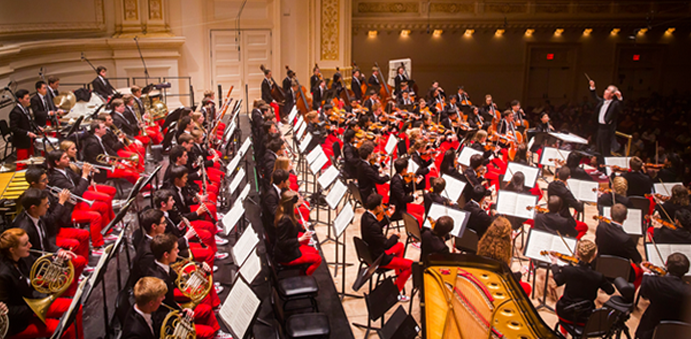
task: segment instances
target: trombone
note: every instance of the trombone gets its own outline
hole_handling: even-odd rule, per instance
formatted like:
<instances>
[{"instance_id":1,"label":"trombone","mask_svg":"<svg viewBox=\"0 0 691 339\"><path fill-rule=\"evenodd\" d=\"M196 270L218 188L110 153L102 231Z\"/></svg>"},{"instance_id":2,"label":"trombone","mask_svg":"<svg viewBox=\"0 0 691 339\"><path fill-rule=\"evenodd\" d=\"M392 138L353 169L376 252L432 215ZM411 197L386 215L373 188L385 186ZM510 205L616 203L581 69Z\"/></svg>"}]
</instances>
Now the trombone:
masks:
<instances>
[{"instance_id":1,"label":"trombone","mask_svg":"<svg viewBox=\"0 0 691 339\"><path fill-rule=\"evenodd\" d=\"M104 154L99 154L96 159L99 162L107 164L113 168L120 161L127 162L127 165L131 167L136 167L136 165L139 161L139 157L136 153L128 157L124 157L108 155Z\"/></svg>"},{"instance_id":2,"label":"trombone","mask_svg":"<svg viewBox=\"0 0 691 339\"><path fill-rule=\"evenodd\" d=\"M119 136L120 134L124 135L123 140L123 144L124 142L125 146L129 146L133 143L132 142L116 125L112 124L110 127L113 131L116 136Z\"/></svg>"},{"instance_id":3,"label":"trombone","mask_svg":"<svg viewBox=\"0 0 691 339\"><path fill-rule=\"evenodd\" d=\"M70 197L68 201L70 204L75 205L80 201L85 203L89 205L90 208L93 204L94 204L95 200L88 200L81 197L72 193L70 193ZM63 189L54 186L46 185L46 186L55 197L58 198L58 195Z\"/></svg>"}]
</instances>

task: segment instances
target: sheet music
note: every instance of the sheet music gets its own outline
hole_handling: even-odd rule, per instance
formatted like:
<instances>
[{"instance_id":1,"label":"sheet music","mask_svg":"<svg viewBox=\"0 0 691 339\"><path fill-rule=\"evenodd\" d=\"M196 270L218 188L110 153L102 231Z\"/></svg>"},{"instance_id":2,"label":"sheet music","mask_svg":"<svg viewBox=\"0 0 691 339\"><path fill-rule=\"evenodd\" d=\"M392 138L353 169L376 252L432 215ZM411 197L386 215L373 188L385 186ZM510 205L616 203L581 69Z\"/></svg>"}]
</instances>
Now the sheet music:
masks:
<instances>
[{"instance_id":1,"label":"sheet music","mask_svg":"<svg viewBox=\"0 0 691 339\"><path fill-rule=\"evenodd\" d=\"M385 147L385 151L388 155L392 155L393 151L394 151L396 146L398 142L398 139L392 134L390 134L390 135L387 142Z\"/></svg>"},{"instance_id":2,"label":"sheet music","mask_svg":"<svg viewBox=\"0 0 691 339\"><path fill-rule=\"evenodd\" d=\"M258 243L259 239L257 235L252 227L248 227L243 233L236 243L231 249L233 256L236 265L242 266L247 258Z\"/></svg>"},{"instance_id":3,"label":"sheet music","mask_svg":"<svg viewBox=\"0 0 691 339\"><path fill-rule=\"evenodd\" d=\"M574 134L570 134L555 132L549 132L549 135L557 139L570 143L575 143L587 145L588 143L587 139L585 139L579 136Z\"/></svg>"},{"instance_id":4,"label":"sheet music","mask_svg":"<svg viewBox=\"0 0 691 339\"><path fill-rule=\"evenodd\" d=\"M673 183L655 183L653 184L654 188L654 192L664 196L671 196L672 188L677 185L682 185L683 187L683 183L679 182L675 182Z\"/></svg>"},{"instance_id":5,"label":"sheet music","mask_svg":"<svg viewBox=\"0 0 691 339\"><path fill-rule=\"evenodd\" d=\"M622 223L624 231L628 234L635 235L642 235L642 227L641 223L642 219L642 211L638 209L629 208L627 211L627 215L626 220ZM603 216L611 219L611 207L604 206L603 209Z\"/></svg>"},{"instance_id":6,"label":"sheet music","mask_svg":"<svg viewBox=\"0 0 691 339\"><path fill-rule=\"evenodd\" d=\"M354 216L353 206L348 202L336 218L333 223L334 231L337 238L340 237L343 232L351 222Z\"/></svg>"},{"instance_id":7,"label":"sheet music","mask_svg":"<svg viewBox=\"0 0 691 339\"><path fill-rule=\"evenodd\" d=\"M97 264L94 268L94 273L98 273L103 267L107 262L110 256L109 254L112 250L114 244L111 244L106 247L103 255L101 255ZM98 276L98 274L91 274L88 280L89 285L93 288L95 285L96 280ZM119 236L123 236L122 234Z\"/></svg>"},{"instance_id":8,"label":"sheet music","mask_svg":"<svg viewBox=\"0 0 691 339\"><path fill-rule=\"evenodd\" d=\"M261 301L243 279L238 279L233 286L228 296L222 306L219 312L219 316L230 329L235 338L244 338L247 330L252 322L257 311L261 303Z\"/></svg>"},{"instance_id":9,"label":"sheet music","mask_svg":"<svg viewBox=\"0 0 691 339\"><path fill-rule=\"evenodd\" d=\"M554 161L550 161L550 159L555 159L566 162L571 151L558 149L553 147L544 147L541 155L540 164L548 166L555 166L556 163Z\"/></svg>"},{"instance_id":10,"label":"sheet music","mask_svg":"<svg viewBox=\"0 0 691 339\"><path fill-rule=\"evenodd\" d=\"M224 134L226 143L230 140L228 138L232 137L233 134L236 128L236 126L235 121L232 121L226 130Z\"/></svg>"},{"instance_id":11,"label":"sheet music","mask_svg":"<svg viewBox=\"0 0 691 339\"><path fill-rule=\"evenodd\" d=\"M614 165L618 166L622 168L629 169L629 161L631 157L604 157L605 164L608 165ZM612 172L610 166L606 167L607 176L610 176Z\"/></svg>"},{"instance_id":12,"label":"sheet music","mask_svg":"<svg viewBox=\"0 0 691 339\"><path fill-rule=\"evenodd\" d=\"M335 209L340 202L347 189L346 185L344 185L339 179L334 185L329 192L326 198L325 198L327 203L331 209Z\"/></svg>"},{"instance_id":13,"label":"sheet music","mask_svg":"<svg viewBox=\"0 0 691 339\"><path fill-rule=\"evenodd\" d=\"M297 110L297 106L293 106L293 107L289 115L288 119L289 123L293 124L296 115L298 112Z\"/></svg>"},{"instance_id":14,"label":"sheet music","mask_svg":"<svg viewBox=\"0 0 691 339\"><path fill-rule=\"evenodd\" d=\"M299 145L299 149L300 153L304 153L305 152L307 147L310 143L312 140L312 134L310 133L308 133L305 137L300 143Z\"/></svg>"},{"instance_id":15,"label":"sheet music","mask_svg":"<svg viewBox=\"0 0 691 339\"><path fill-rule=\"evenodd\" d=\"M245 155L249 148L251 143L251 138L247 137L239 150L239 154L241 154L241 157Z\"/></svg>"},{"instance_id":16,"label":"sheet music","mask_svg":"<svg viewBox=\"0 0 691 339\"><path fill-rule=\"evenodd\" d=\"M451 217L454 221L454 226L450 233L452 235L457 237L461 237L467 223L467 219L470 214L469 212L455 209L440 204L434 203L430 206L430 210L423 224L426 228L431 228L431 224L428 218L432 218L433 220L437 221L437 219L443 216L447 216Z\"/></svg>"},{"instance_id":17,"label":"sheet music","mask_svg":"<svg viewBox=\"0 0 691 339\"><path fill-rule=\"evenodd\" d=\"M687 256L687 258L691 258L691 244L673 244L657 243L657 247L659 250L659 256L657 252L653 243L646 243L646 256L648 261L658 267L665 268L665 263L670 255L674 253L681 253ZM691 271L686 273L686 276L691 276ZM660 259L660 254L662 256L662 260Z\"/></svg>"},{"instance_id":18,"label":"sheet music","mask_svg":"<svg viewBox=\"0 0 691 339\"><path fill-rule=\"evenodd\" d=\"M322 188L323 189L327 189L333 182L339 174L339 171L335 166L331 165L319 176L318 181L318 182Z\"/></svg>"},{"instance_id":19,"label":"sheet music","mask_svg":"<svg viewBox=\"0 0 691 339\"><path fill-rule=\"evenodd\" d=\"M245 176L245 172L244 168L240 168L240 169L231 182L229 188L229 195L232 195L235 191Z\"/></svg>"},{"instance_id":20,"label":"sheet music","mask_svg":"<svg viewBox=\"0 0 691 339\"><path fill-rule=\"evenodd\" d=\"M236 156L232 158L230 162L227 166L227 170L228 174L232 173L238 165L240 161L243 156L242 154L236 154Z\"/></svg>"},{"instance_id":21,"label":"sheet music","mask_svg":"<svg viewBox=\"0 0 691 339\"><path fill-rule=\"evenodd\" d=\"M247 197L250 190L250 184L248 181L238 197L238 200L236 201L244 201L246 197Z\"/></svg>"},{"instance_id":22,"label":"sheet music","mask_svg":"<svg viewBox=\"0 0 691 339\"><path fill-rule=\"evenodd\" d=\"M567 255L572 255L572 251L575 251L577 240L573 238L563 237L563 242L561 237L541 230L531 229L528 234L528 238L524 252L524 256L542 262L551 263L550 255L541 255L540 251L553 251ZM558 259L557 264L562 266L568 264ZM564 243L565 241L568 246L568 248Z\"/></svg>"},{"instance_id":23,"label":"sheet music","mask_svg":"<svg viewBox=\"0 0 691 339\"><path fill-rule=\"evenodd\" d=\"M465 166L469 166L469 162L472 155L477 154L483 155L483 152L475 150L470 147L463 147L460 154L458 158L458 163Z\"/></svg>"},{"instance_id":24,"label":"sheet music","mask_svg":"<svg viewBox=\"0 0 691 339\"><path fill-rule=\"evenodd\" d=\"M261 262L260 258L254 249L240 269L239 272L247 281L251 283L256 277L261 270Z\"/></svg>"},{"instance_id":25,"label":"sheet music","mask_svg":"<svg viewBox=\"0 0 691 339\"><path fill-rule=\"evenodd\" d=\"M446 182L445 190L440 194L453 202L457 202L465 187L466 183L459 180L449 175L445 174L441 176Z\"/></svg>"},{"instance_id":26,"label":"sheet music","mask_svg":"<svg viewBox=\"0 0 691 339\"><path fill-rule=\"evenodd\" d=\"M222 224L226 235L228 235L235 226L240 219L244 214L245 210L241 199L236 200L231 209L222 219Z\"/></svg>"},{"instance_id":27,"label":"sheet music","mask_svg":"<svg viewBox=\"0 0 691 339\"><path fill-rule=\"evenodd\" d=\"M530 194L520 194L508 191L500 190L497 199L497 213L527 219L533 219L534 215L534 209L528 210L528 206L532 207L536 205L538 197Z\"/></svg>"},{"instance_id":28,"label":"sheet music","mask_svg":"<svg viewBox=\"0 0 691 339\"><path fill-rule=\"evenodd\" d=\"M315 161L310 164L310 168L311 172L315 175L317 175L320 170L327 164L328 160L328 159L324 152L320 152L318 156L315 160Z\"/></svg>"},{"instance_id":29,"label":"sheet music","mask_svg":"<svg viewBox=\"0 0 691 339\"><path fill-rule=\"evenodd\" d=\"M408 163L408 167L407 169L409 173L416 173L420 166L411 159L409 159Z\"/></svg>"},{"instance_id":30,"label":"sheet music","mask_svg":"<svg viewBox=\"0 0 691 339\"><path fill-rule=\"evenodd\" d=\"M570 191L571 191L575 198L583 202L588 202L597 203L597 193L599 185L596 181L589 181L574 179L567 179L567 185Z\"/></svg>"},{"instance_id":31,"label":"sheet music","mask_svg":"<svg viewBox=\"0 0 691 339\"><path fill-rule=\"evenodd\" d=\"M539 168L530 166L528 166L513 162L509 162L503 179L504 182L509 182L512 178L515 173L520 172L524 174L525 179L524 186L532 188L534 187L539 173Z\"/></svg>"},{"instance_id":32,"label":"sheet music","mask_svg":"<svg viewBox=\"0 0 691 339\"><path fill-rule=\"evenodd\" d=\"M297 140L299 140L303 138L303 136L305 136L306 129L308 124L305 122L306 123L302 123L298 129L296 134ZM308 133L306 134L310 134L312 133Z\"/></svg>"},{"instance_id":33,"label":"sheet music","mask_svg":"<svg viewBox=\"0 0 691 339\"><path fill-rule=\"evenodd\" d=\"M296 129L299 129L304 122L303 116L299 115L301 116L298 116L297 120L294 126L295 126Z\"/></svg>"},{"instance_id":34,"label":"sheet music","mask_svg":"<svg viewBox=\"0 0 691 339\"><path fill-rule=\"evenodd\" d=\"M321 145L317 145L311 152L306 155L305 159L307 160L308 164L310 164L316 160L320 153L323 153L323 149L322 149Z\"/></svg>"}]
</instances>

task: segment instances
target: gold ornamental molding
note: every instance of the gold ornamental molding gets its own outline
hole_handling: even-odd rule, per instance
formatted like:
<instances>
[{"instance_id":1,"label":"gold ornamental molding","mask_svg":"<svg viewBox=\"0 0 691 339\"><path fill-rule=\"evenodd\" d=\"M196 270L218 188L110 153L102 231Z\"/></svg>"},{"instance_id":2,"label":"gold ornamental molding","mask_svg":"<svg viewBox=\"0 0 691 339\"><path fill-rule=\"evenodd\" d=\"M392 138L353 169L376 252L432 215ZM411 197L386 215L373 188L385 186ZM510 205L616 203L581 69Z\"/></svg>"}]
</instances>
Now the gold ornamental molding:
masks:
<instances>
[{"instance_id":1,"label":"gold ornamental molding","mask_svg":"<svg viewBox=\"0 0 691 339\"><path fill-rule=\"evenodd\" d=\"M321 27L320 42L321 40L320 57L321 60L339 60L339 44L340 24L339 20L340 12L340 0L321 0Z\"/></svg>"},{"instance_id":2,"label":"gold ornamental molding","mask_svg":"<svg viewBox=\"0 0 691 339\"><path fill-rule=\"evenodd\" d=\"M36 23L18 24L14 23L10 24L0 24L0 36L7 35L17 35L48 32L48 31L52 33L63 32L101 32L106 30L103 4L103 0L94 0L94 16L93 21L85 22L71 22L67 23L57 22L46 22Z\"/></svg>"},{"instance_id":3,"label":"gold ornamental molding","mask_svg":"<svg viewBox=\"0 0 691 339\"><path fill-rule=\"evenodd\" d=\"M149 20L163 20L163 5L162 0L149 0Z\"/></svg>"},{"instance_id":4,"label":"gold ornamental molding","mask_svg":"<svg viewBox=\"0 0 691 339\"><path fill-rule=\"evenodd\" d=\"M123 17L124 21L138 21L139 19L139 11L138 0L124 0L123 3Z\"/></svg>"},{"instance_id":5,"label":"gold ornamental molding","mask_svg":"<svg viewBox=\"0 0 691 339\"><path fill-rule=\"evenodd\" d=\"M450 14L459 13L469 13L471 14L476 12L476 5L472 2L456 2L452 3L430 3L429 9L430 13L452 13Z\"/></svg>"},{"instance_id":6,"label":"gold ornamental molding","mask_svg":"<svg viewBox=\"0 0 691 339\"><path fill-rule=\"evenodd\" d=\"M375 13L373 14L382 13L418 13L420 10L420 2L359 2L356 10L360 13Z\"/></svg>"}]
</instances>

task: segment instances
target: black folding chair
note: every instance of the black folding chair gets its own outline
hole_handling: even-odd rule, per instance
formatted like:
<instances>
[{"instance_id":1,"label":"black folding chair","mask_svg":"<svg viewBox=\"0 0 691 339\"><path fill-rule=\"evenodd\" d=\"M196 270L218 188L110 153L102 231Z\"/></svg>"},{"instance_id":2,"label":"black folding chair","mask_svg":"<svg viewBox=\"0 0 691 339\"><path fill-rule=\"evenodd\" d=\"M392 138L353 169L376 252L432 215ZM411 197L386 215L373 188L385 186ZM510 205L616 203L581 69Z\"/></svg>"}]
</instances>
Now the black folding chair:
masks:
<instances>
[{"instance_id":1,"label":"black folding chair","mask_svg":"<svg viewBox=\"0 0 691 339\"><path fill-rule=\"evenodd\" d=\"M468 228L466 228L461 237L454 237L454 245L457 250L464 252L476 254L479 240L479 236L475 230Z\"/></svg>"},{"instance_id":2,"label":"black folding chair","mask_svg":"<svg viewBox=\"0 0 691 339\"><path fill-rule=\"evenodd\" d=\"M407 252L407 248L409 244L416 242L421 242L421 232L419 223L417 219L411 215L407 213L402 213L405 230L406 230L407 238L405 243L404 252L403 256L405 257L405 253Z\"/></svg>"},{"instance_id":3,"label":"black folding chair","mask_svg":"<svg viewBox=\"0 0 691 339\"><path fill-rule=\"evenodd\" d=\"M681 339L687 339L691 338L691 324L683 322L677 321L661 321L656 327L653 334L653 339L666 339L670 338Z\"/></svg>"}]
</instances>

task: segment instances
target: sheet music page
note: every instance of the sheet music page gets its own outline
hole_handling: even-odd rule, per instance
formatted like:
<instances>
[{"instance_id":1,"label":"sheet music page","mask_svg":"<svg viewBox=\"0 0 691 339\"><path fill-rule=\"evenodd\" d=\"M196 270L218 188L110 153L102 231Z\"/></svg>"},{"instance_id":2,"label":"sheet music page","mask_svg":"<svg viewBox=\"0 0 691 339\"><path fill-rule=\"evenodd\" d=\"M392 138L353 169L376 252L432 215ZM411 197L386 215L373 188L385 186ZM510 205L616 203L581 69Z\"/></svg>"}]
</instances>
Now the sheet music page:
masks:
<instances>
[{"instance_id":1,"label":"sheet music page","mask_svg":"<svg viewBox=\"0 0 691 339\"><path fill-rule=\"evenodd\" d=\"M323 153L323 149L322 149L321 145L317 145L311 152L306 155L305 159L307 160L308 164L310 164L316 160L320 153Z\"/></svg>"},{"instance_id":2,"label":"sheet music page","mask_svg":"<svg viewBox=\"0 0 691 339\"><path fill-rule=\"evenodd\" d=\"M236 154L236 155L229 163L227 167L227 174L231 174L237 167L243 155L241 154Z\"/></svg>"},{"instance_id":3,"label":"sheet music page","mask_svg":"<svg viewBox=\"0 0 691 339\"><path fill-rule=\"evenodd\" d=\"M446 182L446 186L444 190L441 195L447 198L453 202L457 202L465 187L466 183L452 177L449 175L445 174L441 176Z\"/></svg>"},{"instance_id":4,"label":"sheet music page","mask_svg":"<svg viewBox=\"0 0 691 339\"><path fill-rule=\"evenodd\" d=\"M343 196L347 190L347 186L345 185L339 180L333 186L329 192L326 198L327 203L331 209L335 209L340 202Z\"/></svg>"},{"instance_id":5,"label":"sheet music page","mask_svg":"<svg viewBox=\"0 0 691 339\"><path fill-rule=\"evenodd\" d=\"M683 187L683 183L679 182L675 182L673 183L655 183L653 184L654 188L654 192L664 196L671 196L672 188L677 185L682 185Z\"/></svg>"},{"instance_id":6,"label":"sheet music page","mask_svg":"<svg viewBox=\"0 0 691 339\"><path fill-rule=\"evenodd\" d=\"M411 159L409 159L408 164L408 172L412 173L416 173L420 166Z\"/></svg>"},{"instance_id":7,"label":"sheet music page","mask_svg":"<svg viewBox=\"0 0 691 339\"><path fill-rule=\"evenodd\" d=\"M532 147L534 143L536 138L534 137L532 137L529 141L527 147L527 148L529 151Z\"/></svg>"},{"instance_id":8,"label":"sheet music page","mask_svg":"<svg viewBox=\"0 0 691 339\"><path fill-rule=\"evenodd\" d=\"M525 186L530 188L534 187L540 170L536 167L528 166L513 162L509 162L507 166L507 170L504 174L503 181L506 182L510 182L514 174L518 172L522 172L525 178L524 185Z\"/></svg>"},{"instance_id":9,"label":"sheet music page","mask_svg":"<svg viewBox=\"0 0 691 339\"><path fill-rule=\"evenodd\" d=\"M228 235L235 226L240 219L244 214L244 207L241 199L236 200L231 209L222 219L222 224L226 235Z\"/></svg>"},{"instance_id":10,"label":"sheet music page","mask_svg":"<svg viewBox=\"0 0 691 339\"><path fill-rule=\"evenodd\" d=\"M431 218L436 221L439 217L446 215L448 215L447 210L445 206L437 203L432 203L430 207L430 209L423 223L423 226L431 229L431 224L429 220L429 218Z\"/></svg>"},{"instance_id":11,"label":"sheet music page","mask_svg":"<svg viewBox=\"0 0 691 339\"><path fill-rule=\"evenodd\" d=\"M333 223L334 230L337 238L340 237L343 232L351 222L354 216L353 206L348 202L336 218Z\"/></svg>"},{"instance_id":12,"label":"sheet music page","mask_svg":"<svg viewBox=\"0 0 691 339\"><path fill-rule=\"evenodd\" d=\"M298 116L296 123L294 126L297 128L295 129L299 129L304 122L303 116L299 115L301 116Z\"/></svg>"},{"instance_id":13,"label":"sheet music page","mask_svg":"<svg viewBox=\"0 0 691 339\"><path fill-rule=\"evenodd\" d=\"M235 121L232 121L230 125L230 126L227 127L226 130L223 135L224 135L224 143L227 143L233 135L234 131L235 131L236 127Z\"/></svg>"},{"instance_id":14,"label":"sheet music page","mask_svg":"<svg viewBox=\"0 0 691 339\"><path fill-rule=\"evenodd\" d=\"M554 132L549 132L549 136L550 135L560 140L571 143L575 143L587 145L588 141L585 139L579 136L574 134L570 134Z\"/></svg>"},{"instance_id":15,"label":"sheet music page","mask_svg":"<svg viewBox=\"0 0 691 339\"><path fill-rule=\"evenodd\" d=\"M247 137L243 143L239 151L239 154L245 155L249 148L251 143L251 138Z\"/></svg>"},{"instance_id":16,"label":"sheet music page","mask_svg":"<svg viewBox=\"0 0 691 339\"><path fill-rule=\"evenodd\" d=\"M642 211L638 209L633 209L629 208L627 211L627 215L626 220L622 223L624 231L628 234L635 235L642 235L642 228L641 224L642 216ZM603 215L611 219L611 207L604 206L603 209Z\"/></svg>"},{"instance_id":17,"label":"sheet music page","mask_svg":"<svg viewBox=\"0 0 691 339\"><path fill-rule=\"evenodd\" d=\"M311 172L315 175L317 175L322 168L327 164L328 160L328 159L324 152L320 152L318 156L313 163L310 164L310 168Z\"/></svg>"},{"instance_id":18,"label":"sheet music page","mask_svg":"<svg viewBox=\"0 0 691 339\"><path fill-rule=\"evenodd\" d=\"M304 153L305 152L307 147L310 143L312 139L312 134L310 133L308 133L303 140L299 143L299 147L300 153Z\"/></svg>"},{"instance_id":19,"label":"sheet music page","mask_svg":"<svg viewBox=\"0 0 691 339\"><path fill-rule=\"evenodd\" d=\"M109 257L109 253L110 253L114 245L115 244L111 244L106 247L103 255L101 255L97 264L94 269L95 273L99 272L107 262ZM98 274L91 274L89 277L89 285L93 287L98 276Z\"/></svg>"},{"instance_id":20,"label":"sheet music page","mask_svg":"<svg viewBox=\"0 0 691 339\"><path fill-rule=\"evenodd\" d=\"M533 219L535 211L534 209L528 211L527 207L531 207L536 205L539 197L529 194L516 194L516 210L514 216L515 216L527 219Z\"/></svg>"},{"instance_id":21,"label":"sheet music page","mask_svg":"<svg viewBox=\"0 0 691 339\"><path fill-rule=\"evenodd\" d=\"M238 197L238 201L244 201L246 197L247 197L250 190L250 184L248 183L247 182L245 186Z\"/></svg>"},{"instance_id":22,"label":"sheet music page","mask_svg":"<svg viewBox=\"0 0 691 339\"><path fill-rule=\"evenodd\" d=\"M318 182L322 188L322 189L326 189L331 185L338 175L339 173L338 169L335 166L331 165L319 176L318 181Z\"/></svg>"},{"instance_id":23,"label":"sheet music page","mask_svg":"<svg viewBox=\"0 0 691 339\"><path fill-rule=\"evenodd\" d=\"M299 140L304 136L308 123L304 122L299 125L296 135L298 141Z\"/></svg>"},{"instance_id":24,"label":"sheet music page","mask_svg":"<svg viewBox=\"0 0 691 339\"><path fill-rule=\"evenodd\" d=\"M552 147L544 147L541 154L540 165L555 166L555 162L549 159L554 159L566 161L571 151L563 150Z\"/></svg>"},{"instance_id":25,"label":"sheet music page","mask_svg":"<svg viewBox=\"0 0 691 339\"><path fill-rule=\"evenodd\" d=\"M631 157L604 157L605 164L608 165L614 165L618 166L622 168L629 169L629 161ZM611 175L612 171L610 167L606 167L607 176Z\"/></svg>"},{"instance_id":26,"label":"sheet music page","mask_svg":"<svg viewBox=\"0 0 691 339\"><path fill-rule=\"evenodd\" d=\"M293 106L293 107L289 115L288 121L292 124L294 121L295 117L298 112L297 110L297 106Z\"/></svg>"},{"instance_id":27,"label":"sheet music page","mask_svg":"<svg viewBox=\"0 0 691 339\"><path fill-rule=\"evenodd\" d=\"M236 243L231 249L233 252L233 257L236 261L235 264L241 266L243 265L246 259L259 242L259 238L252 227L248 227L243 233Z\"/></svg>"},{"instance_id":28,"label":"sheet music page","mask_svg":"<svg viewBox=\"0 0 691 339\"><path fill-rule=\"evenodd\" d=\"M484 153L468 147L463 147L460 154L458 158L458 163L465 166L469 166L470 157L475 154L479 154L481 155Z\"/></svg>"},{"instance_id":29,"label":"sheet music page","mask_svg":"<svg viewBox=\"0 0 691 339\"><path fill-rule=\"evenodd\" d=\"M457 237L461 237L467 223L467 219L470 213L466 211L459 210L442 205L440 204L434 203L430 206L430 210L427 217L424 221L423 226L431 229L431 224L428 218L431 218L436 221L439 217L443 216L447 216L451 217L454 221L454 226L450 233L452 235Z\"/></svg>"},{"instance_id":30,"label":"sheet music page","mask_svg":"<svg viewBox=\"0 0 691 339\"><path fill-rule=\"evenodd\" d=\"M500 190L497 196L496 209L498 214L502 214L512 216L514 216L516 211L517 198L517 194L513 192L506 191Z\"/></svg>"},{"instance_id":31,"label":"sheet music page","mask_svg":"<svg viewBox=\"0 0 691 339\"><path fill-rule=\"evenodd\" d=\"M392 134L391 133L386 144L385 148L385 152L390 155L392 155L393 151L394 151L396 146L398 142L398 139Z\"/></svg>"},{"instance_id":32,"label":"sheet music page","mask_svg":"<svg viewBox=\"0 0 691 339\"><path fill-rule=\"evenodd\" d=\"M229 194L232 195L235 191L245 176L245 172L244 168L240 168L240 169L231 182L229 188Z\"/></svg>"},{"instance_id":33,"label":"sheet music page","mask_svg":"<svg viewBox=\"0 0 691 339\"><path fill-rule=\"evenodd\" d=\"M254 249L240 269L239 272L249 283L253 282L256 277L261 270L261 260Z\"/></svg>"},{"instance_id":34,"label":"sheet music page","mask_svg":"<svg viewBox=\"0 0 691 339\"><path fill-rule=\"evenodd\" d=\"M554 235L546 232L537 230L532 228L529 232L526 246L524 250L524 256L538 261L550 263L551 261L549 255L541 255L540 251L546 250L548 251L552 248L554 237Z\"/></svg>"},{"instance_id":35,"label":"sheet music page","mask_svg":"<svg viewBox=\"0 0 691 339\"><path fill-rule=\"evenodd\" d=\"M557 235L553 235L552 245L550 248L551 250L567 255L571 255L575 252L577 243L577 239L567 237L562 235L564 240ZM568 264L563 261L559 260L560 265L565 265Z\"/></svg>"},{"instance_id":36,"label":"sheet music page","mask_svg":"<svg viewBox=\"0 0 691 339\"><path fill-rule=\"evenodd\" d=\"M588 181L573 179L568 179L567 182L568 187L571 191L576 199L580 200L580 201L597 203L597 192L599 185L597 182L592 181Z\"/></svg>"},{"instance_id":37,"label":"sheet music page","mask_svg":"<svg viewBox=\"0 0 691 339\"><path fill-rule=\"evenodd\" d=\"M247 330L252 321L257 310L261 303L261 301L243 279L238 279L232 287L230 292L219 312L219 316L224 322L238 338L244 338Z\"/></svg>"}]
</instances>

